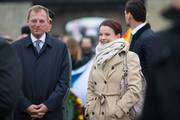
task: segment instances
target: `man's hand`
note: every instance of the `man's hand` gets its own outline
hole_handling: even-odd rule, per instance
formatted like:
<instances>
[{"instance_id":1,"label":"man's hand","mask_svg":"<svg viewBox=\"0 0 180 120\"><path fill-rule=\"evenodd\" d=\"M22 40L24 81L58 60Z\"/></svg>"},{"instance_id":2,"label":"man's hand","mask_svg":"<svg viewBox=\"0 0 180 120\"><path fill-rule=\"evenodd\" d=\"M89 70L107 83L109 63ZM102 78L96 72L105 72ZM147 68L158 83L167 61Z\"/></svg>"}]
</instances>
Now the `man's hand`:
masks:
<instances>
[{"instance_id":1,"label":"man's hand","mask_svg":"<svg viewBox=\"0 0 180 120\"><path fill-rule=\"evenodd\" d=\"M25 111L30 115L37 114L38 112L39 107L40 106L36 105L33 104L29 106Z\"/></svg>"},{"instance_id":2,"label":"man's hand","mask_svg":"<svg viewBox=\"0 0 180 120\"><path fill-rule=\"evenodd\" d=\"M39 108L38 111L39 113L43 112L44 113L48 112L48 109L46 105L44 104L39 104L38 107Z\"/></svg>"},{"instance_id":3,"label":"man's hand","mask_svg":"<svg viewBox=\"0 0 180 120\"><path fill-rule=\"evenodd\" d=\"M30 105L26 110L27 113L34 119L39 118L39 119L43 117L47 112L48 110L47 106L43 104L36 105L32 104L34 105Z\"/></svg>"},{"instance_id":4,"label":"man's hand","mask_svg":"<svg viewBox=\"0 0 180 120\"><path fill-rule=\"evenodd\" d=\"M38 107L39 108L37 112L38 112L38 118L42 118L48 111L48 110L47 106L43 104L39 104Z\"/></svg>"}]
</instances>

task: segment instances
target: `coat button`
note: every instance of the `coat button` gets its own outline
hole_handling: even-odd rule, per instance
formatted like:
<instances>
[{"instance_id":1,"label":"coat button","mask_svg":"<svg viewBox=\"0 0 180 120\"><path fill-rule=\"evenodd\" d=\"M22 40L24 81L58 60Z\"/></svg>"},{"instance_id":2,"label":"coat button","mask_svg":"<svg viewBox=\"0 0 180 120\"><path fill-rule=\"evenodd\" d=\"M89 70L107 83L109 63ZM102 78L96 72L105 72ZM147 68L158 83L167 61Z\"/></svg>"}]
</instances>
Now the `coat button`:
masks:
<instances>
[{"instance_id":1,"label":"coat button","mask_svg":"<svg viewBox=\"0 0 180 120\"><path fill-rule=\"evenodd\" d=\"M89 114L86 114L85 117L89 117Z\"/></svg>"},{"instance_id":2,"label":"coat button","mask_svg":"<svg viewBox=\"0 0 180 120\"><path fill-rule=\"evenodd\" d=\"M117 54L121 57L121 53Z\"/></svg>"},{"instance_id":3,"label":"coat button","mask_svg":"<svg viewBox=\"0 0 180 120\"><path fill-rule=\"evenodd\" d=\"M94 82L95 85L98 85L96 84L98 83Z\"/></svg>"},{"instance_id":4,"label":"coat button","mask_svg":"<svg viewBox=\"0 0 180 120\"><path fill-rule=\"evenodd\" d=\"M107 84L107 81L104 81L105 84Z\"/></svg>"},{"instance_id":5,"label":"coat button","mask_svg":"<svg viewBox=\"0 0 180 120\"><path fill-rule=\"evenodd\" d=\"M92 116L93 115L96 113L92 112Z\"/></svg>"},{"instance_id":6,"label":"coat button","mask_svg":"<svg viewBox=\"0 0 180 120\"><path fill-rule=\"evenodd\" d=\"M97 98L98 97L93 98L96 100Z\"/></svg>"},{"instance_id":7,"label":"coat button","mask_svg":"<svg viewBox=\"0 0 180 120\"><path fill-rule=\"evenodd\" d=\"M112 66L112 71L114 68L114 66Z\"/></svg>"},{"instance_id":8,"label":"coat button","mask_svg":"<svg viewBox=\"0 0 180 120\"><path fill-rule=\"evenodd\" d=\"M104 112L102 112L102 115L104 115Z\"/></svg>"}]
</instances>

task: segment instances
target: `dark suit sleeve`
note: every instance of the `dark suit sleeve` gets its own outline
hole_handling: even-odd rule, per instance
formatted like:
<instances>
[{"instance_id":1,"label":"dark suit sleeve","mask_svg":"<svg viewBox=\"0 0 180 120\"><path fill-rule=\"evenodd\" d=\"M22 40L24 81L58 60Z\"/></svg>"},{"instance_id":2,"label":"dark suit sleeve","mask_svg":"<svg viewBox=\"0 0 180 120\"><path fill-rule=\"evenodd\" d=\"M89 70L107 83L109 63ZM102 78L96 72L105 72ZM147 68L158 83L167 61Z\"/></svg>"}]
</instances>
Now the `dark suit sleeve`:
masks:
<instances>
[{"instance_id":1,"label":"dark suit sleeve","mask_svg":"<svg viewBox=\"0 0 180 120\"><path fill-rule=\"evenodd\" d=\"M70 55L66 46L64 44L64 48L62 53L64 54L60 56L59 56L62 62L59 64L60 68L60 72L61 71L59 75L59 79L55 89L51 94L47 101L44 102L44 103L48 108L49 111L53 111L54 110L59 106L63 104L63 101L66 95L68 90L69 90L69 82L71 75L71 68Z\"/></svg>"},{"instance_id":2,"label":"dark suit sleeve","mask_svg":"<svg viewBox=\"0 0 180 120\"><path fill-rule=\"evenodd\" d=\"M4 116L13 110L15 106L18 99L18 98L20 91L20 87L22 79L22 71L20 62L17 56L17 55L13 49L9 44L2 40L0 40L0 77L0 117Z\"/></svg>"},{"instance_id":3,"label":"dark suit sleeve","mask_svg":"<svg viewBox=\"0 0 180 120\"><path fill-rule=\"evenodd\" d=\"M18 103L20 104L18 104L21 110L21 111L25 111L31 104L32 106L32 104L24 95L23 91L21 89L20 95L20 99Z\"/></svg>"},{"instance_id":4,"label":"dark suit sleeve","mask_svg":"<svg viewBox=\"0 0 180 120\"><path fill-rule=\"evenodd\" d=\"M142 71L145 76L146 79L147 75L147 70L148 72L150 68L149 64L150 66L151 60L152 55L153 57L152 52L152 43L155 39L156 38L152 35L150 35L150 36L145 38L143 42L143 47L142 45L143 50L142 48L144 57L145 61L144 59L145 62L142 67L143 67L143 71Z\"/></svg>"}]
</instances>

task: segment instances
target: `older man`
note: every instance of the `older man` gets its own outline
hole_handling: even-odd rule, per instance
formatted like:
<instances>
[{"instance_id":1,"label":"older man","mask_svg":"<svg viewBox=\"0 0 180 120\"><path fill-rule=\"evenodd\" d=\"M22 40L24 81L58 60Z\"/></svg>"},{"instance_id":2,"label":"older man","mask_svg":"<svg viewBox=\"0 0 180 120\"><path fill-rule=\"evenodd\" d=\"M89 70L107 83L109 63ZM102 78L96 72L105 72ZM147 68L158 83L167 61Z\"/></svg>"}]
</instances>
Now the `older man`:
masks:
<instances>
[{"instance_id":1,"label":"older man","mask_svg":"<svg viewBox=\"0 0 180 120\"><path fill-rule=\"evenodd\" d=\"M46 32L50 22L49 19L49 13L48 9L44 7L39 5L35 5L30 8L28 14L27 19L27 23L31 31L31 34L24 38L18 41L13 44L14 47L17 51L22 63L23 67L23 81L21 98L19 101L19 105L16 111L15 118L17 120L30 120L34 119L43 120L63 120L62 111L63 101L69 87L69 82L70 78L71 68L70 64L71 64L68 52L66 45L52 37Z\"/></svg>"}]
</instances>

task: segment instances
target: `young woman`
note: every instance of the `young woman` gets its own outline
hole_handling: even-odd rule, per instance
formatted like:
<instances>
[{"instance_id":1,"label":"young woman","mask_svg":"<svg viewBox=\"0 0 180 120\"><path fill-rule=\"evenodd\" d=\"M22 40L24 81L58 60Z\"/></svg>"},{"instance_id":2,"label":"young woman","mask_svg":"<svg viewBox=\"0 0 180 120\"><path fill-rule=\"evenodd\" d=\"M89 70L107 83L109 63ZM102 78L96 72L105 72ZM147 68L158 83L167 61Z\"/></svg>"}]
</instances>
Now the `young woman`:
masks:
<instances>
[{"instance_id":1,"label":"young woman","mask_svg":"<svg viewBox=\"0 0 180 120\"><path fill-rule=\"evenodd\" d=\"M138 101L140 97L140 93L142 89L142 85L140 73L141 69L139 59L135 53L128 51L129 47L128 43L124 41L121 37L122 29L120 23L115 20L108 19L102 22L99 27L99 42L96 48L96 53L93 66L89 76L88 85L87 103L86 108L86 116L91 120L130 120L130 115L131 109ZM123 76L126 75L124 69L127 64L128 71L127 82L126 87L127 85L127 90L125 90L124 85L124 80Z\"/></svg>"}]
</instances>

